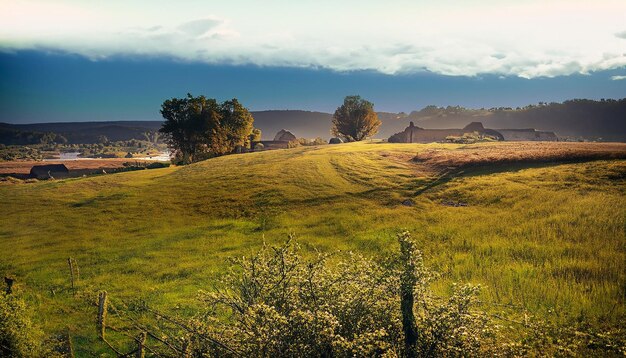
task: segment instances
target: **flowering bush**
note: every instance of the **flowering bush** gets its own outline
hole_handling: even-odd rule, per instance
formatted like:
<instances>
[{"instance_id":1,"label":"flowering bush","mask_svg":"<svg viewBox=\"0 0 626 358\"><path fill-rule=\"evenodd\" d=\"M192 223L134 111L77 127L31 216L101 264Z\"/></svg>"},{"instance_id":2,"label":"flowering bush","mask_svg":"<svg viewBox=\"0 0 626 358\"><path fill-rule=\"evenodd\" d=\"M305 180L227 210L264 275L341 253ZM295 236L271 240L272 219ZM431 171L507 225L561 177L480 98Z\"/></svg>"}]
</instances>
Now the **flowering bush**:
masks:
<instances>
[{"instance_id":1,"label":"flowering bush","mask_svg":"<svg viewBox=\"0 0 626 358\"><path fill-rule=\"evenodd\" d=\"M194 346L197 354L226 355L235 354L258 357L295 356L453 356L487 354L494 345L487 344L493 335L486 315L474 309L479 288L471 285L454 286L452 295L445 299L436 298L427 287L436 276L424 266L421 254L406 231L398 235L402 254L380 262L352 253L339 258L320 253L309 259L299 254L299 246L291 240L282 247L264 246L255 256L236 259L229 273L224 277L223 290L201 293L210 308L208 315L196 320L194 325L206 336L214 337L218 344L199 339ZM413 340L405 339L411 331L414 335Z\"/></svg>"},{"instance_id":2,"label":"flowering bush","mask_svg":"<svg viewBox=\"0 0 626 358\"><path fill-rule=\"evenodd\" d=\"M15 295L0 293L0 357L30 357L41 356L43 352L42 347L42 340L43 334L31 321L24 302Z\"/></svg>"}]
</instances>

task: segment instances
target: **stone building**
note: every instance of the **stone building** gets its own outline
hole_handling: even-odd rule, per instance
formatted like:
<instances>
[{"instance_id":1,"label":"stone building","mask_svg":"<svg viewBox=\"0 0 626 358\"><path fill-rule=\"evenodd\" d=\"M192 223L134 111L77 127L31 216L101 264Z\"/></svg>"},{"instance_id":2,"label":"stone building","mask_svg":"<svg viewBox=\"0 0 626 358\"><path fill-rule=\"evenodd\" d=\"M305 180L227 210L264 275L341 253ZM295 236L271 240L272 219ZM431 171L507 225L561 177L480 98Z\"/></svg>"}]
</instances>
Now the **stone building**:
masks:
<instances>
[{"instance_id":1,"label":"stone building","mask_svg":"<svg viewBox=\"0 0 626 358\"><path fill-rule=\"evenodd\" d=\"M415 126L413 122L410 122L409 126L402 132L397 133L391 136L388 141L394 143L425 143L445 141L447 137L451 136L460 137L467 133L478 133L479 135L488 136L501 141L554 141L559 140L554 132L538 131L534 129L493 129L485 128L481 122L473 122L461 129L426 129Z\"/></svg>"}]
</instances>

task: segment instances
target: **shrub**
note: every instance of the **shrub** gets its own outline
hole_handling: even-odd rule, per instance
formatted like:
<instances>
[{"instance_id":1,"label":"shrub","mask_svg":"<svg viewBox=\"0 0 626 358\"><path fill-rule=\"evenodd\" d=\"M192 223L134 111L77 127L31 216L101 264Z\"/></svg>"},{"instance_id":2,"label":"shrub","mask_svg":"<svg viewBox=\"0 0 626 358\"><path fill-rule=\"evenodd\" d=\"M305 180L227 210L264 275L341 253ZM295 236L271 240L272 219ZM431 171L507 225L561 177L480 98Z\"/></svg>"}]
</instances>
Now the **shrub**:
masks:
<instances>
[{"instance_id":1,"label":"shrub","mask_svg":"<svg viewBox=\"0 0 626 358\"><path fill-rule=\"evenodd\" d=\"M497 141L497 138L490 135L484 134L477 132L469 132L464 134L461 136L447 136L444 141L450 143L467 144L471 144L481 142L490 142Z\"/></svg>"},{"instance_id":2,"label":"shrub","mask_svg":"<svg viewBox=\"0 0 626 358\"><path fill-rule=\"evenodd\" d=\"M324 139L320 137L316 137L311 143L311 145L324 145L328 143L324 140Z\"/></svg>"},{"instance_id":3,"label":"shrub","mask_svg":"<svg viewBox=\"0 0 626 358\"><path fill-rule=\"evenodd\" d=\"M194 325L204 335L213 337L224 346L213 343L197 344L195 354L230 355L227 347L245 356L440 356L487 354L494 346L489 339L492 334L487 316L474 309L478 287L467 285L453 287L453 293L448 299L436 298L427 287L436 276L424 267L421 255L406 232L397 236L402 245L402 254L380 262L352 253L334 263L327 254L318 254L309 260L299 254L299 246L291 241L280 247L265 246L255 255L234 260L234 266L224 278L224 290L201 294L209 309L208 318L195 320ZM401 292L407 290L412 293L414 300L407 305ZM408 329L416 333L412 343L405 340ZM232 317L221 322L217 317ZM401 295L404 309L400 310Z\"/></svg>"},{"instance_id":4,"label":"shrub","mask_svg":"<svg viewBox=\"0 0 626 358\"><path fill-rule=\"evenodd\" d=\"M492 356L513 357L532 356L623 356L626 352L626 342L623 325L606 330L593 328L581 322L560 322L557 317L529 318L525 312L505 312L489 315L480 309L477 301L480 287L471 285L452 285L449 296L439 298L429 287L439 276L425 266L420 252L407 231L396 235L400 245L399 254L388 256L378 261L356 254L334 255L319 253L301 256L298 244L290 240L282 246L272 247L265 245L254 255L231 260L232 265L223 278L221 289L199 293L206 307L193 319L172 318L148 308L143 301L126 306L135 313L146 312L154 313L157 323L154 329L180 348L167 344L162 351L196 357L212 356L223 357L238 356L253 357L459 357ZM163 320L173 324L175 328L168 328Z\"/></svg>"},{"instance_id":5,"label":"shrub","mask_svg":"<svg viewBox=\"0 0 626 358\"><path fill-rule=\"evenodd\" d=\"M0 293L0 356L5 357L31 357L42 356L41 345L43 334L31 321L23 301L14 295Z\"/></svg>"},{"instance_id":6,"label":"shrub","mask_svg":"<svg viewBox=\"0 0 626 358\"><path fill-rule=\"evenodd\" d=\"M316 137L316 138L311 140L304 138L298 138L298 143L303 146L314 146L323 145L327 144L325 140L320 137Z\"/></svg>"},{"instance_id":7,"label":"shrub","mask_svg":"<svg viewBox=\"0 0 626 358\"><path fill-rule=\"evenodd\" d=\"M158 162L154 162L149 164L145 167L148 169L153 169L166 168L170 166L170 163Z\"/></svg>"}]
</instances>

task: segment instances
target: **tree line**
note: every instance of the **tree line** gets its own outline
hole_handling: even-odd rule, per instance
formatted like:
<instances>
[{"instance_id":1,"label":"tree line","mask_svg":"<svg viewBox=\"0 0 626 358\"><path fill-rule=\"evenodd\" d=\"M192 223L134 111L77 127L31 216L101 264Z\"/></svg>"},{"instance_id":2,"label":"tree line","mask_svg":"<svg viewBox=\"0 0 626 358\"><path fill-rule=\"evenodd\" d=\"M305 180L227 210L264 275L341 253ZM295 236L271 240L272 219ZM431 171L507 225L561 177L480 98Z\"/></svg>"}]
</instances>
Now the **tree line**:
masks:
<instances>
[{"instance_id":1,"label":"tree line","mask_svg":"<svg viewBox=\"0 0 626 358\"><path fill-rule=\"evenodd\" d=\"M612 99L591 100L587 99L579 99L567 100L561 103L552 103L540 102L538 104L521 107L500 107L473 109L459 106L440 107L431 105L410 113L385 114L383 119L395 118L414 121L421 126L427 128L461 128L471 121L481 121L485 127L497 129L502 128L532 128L556 132L561 138L565 137L569 139L581 137L587 139L606 141L626 141L626 98L616 100Z\"/></svg>"},{"instance_id":2,"label":"tree line","mask_svg":"<svg viewBox=\"0 0 626 358\"><path fill-rule=\"evenodd\" d=\"M189 163L250 148L251 143L261 139L261 132L258 128L254 128L254 119L249 110L245 107L235 98L220 103L216 99L188 94L183 98L172 98L163 102L160 112L165 120L159 132L164 135L166 141L181 163ZM333 116L331 133L345 141L361 141L376 134L381 123L372 103L358 96L346 96L342 105L338 107Z\"/></svg>"}]
</instances>

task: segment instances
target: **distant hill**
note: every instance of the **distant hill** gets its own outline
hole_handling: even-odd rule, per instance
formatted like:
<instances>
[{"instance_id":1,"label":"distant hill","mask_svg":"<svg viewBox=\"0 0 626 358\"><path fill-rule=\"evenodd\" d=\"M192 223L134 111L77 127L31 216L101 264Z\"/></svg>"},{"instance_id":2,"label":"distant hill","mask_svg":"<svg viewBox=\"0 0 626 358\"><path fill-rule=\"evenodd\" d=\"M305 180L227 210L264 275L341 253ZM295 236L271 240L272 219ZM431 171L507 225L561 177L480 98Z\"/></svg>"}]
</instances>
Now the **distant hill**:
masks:
<instances>
[{"instance_id":1,"label":"distant hill","mask_svg":"<svg viewBox=\"0 0 626 358\"><path fill-rule=\"evenodd\" d=\"M114 141L134 139L144 139L143 133L153 131L157 131L161 126L162 121L112 121L110 122L70 122L48 123L22 124L14 124L0 123L0 143L5 144L31 144L38 143L43 136L50 133L61 136L66 139L68 143L97 143L100 136L106 136L110 141Z\"/></svg>"},{"instance_id":2,"label":"distant hill","mask_svg":"<svg viewBox=\"0 0 626 358\"><path fill-rule=\"evenodd\" d=\"M297 110L269 110L267 111L253 111L254 123L255 127L261 129L263 139L269 140L273 139L276 133L282 129L288 130L298 137L312 138L319 137L327 139L331 137L330 131L331 127L332 115L328 113Z\"/></svg>"},{"instance_id":3,"label":"distant hill","mask_svg":"<svg viewBox=\"0 0 626 358\"><path fill-rule=\"evenodd\" d=\"M529 128L556 132L557 136L612 141L626 141L626 98L619 100L571 100L559 103L532 105L521 108L470 109L458 106L439 107L435 106L428 106L408 114L383 112L378 113L382 123L376 138L387 138L407 127L410 121L423 128L462 128L470 122L482 122L485 128L502 129ZM95 143L102 134L112 141L135 139L143 139L143 133L158 130L162 121L114 121L110 122L76 122L25 124L12 124L0 123L0 144L24 144L39 143L40 138L50 133L62 136L70 143ZM284 128L299 137L311 138L320 137L327 139L331 137L330 131L332 115L328 113L297 110L252 111L256 127L262 130L262 139L271 140L277 132Z\"/></svg>"},{"instance_id":4,"label":"distant hill","mask_svg":"<svg viewBox=\"0 0 626 358\"><path fill-rule=\"evenodd\" d=\"M41 138L48 133L52 133L63 136L70 143L97 143L100 136L104 135L111 141L138 139L144 139L143 133L158 131L163 121L113 121L109 122L67 122L51 123L17 124L0 123L0 144L32 144L39 143ZM263 139L269 140L273 139L275 134L282 129L287 129L299 137L313 138L318 136L326 139L330 137L332 115L327 113L296 110L269 110L252 112L255 126L262 130Z\"/></svg>"}]
</instances>

